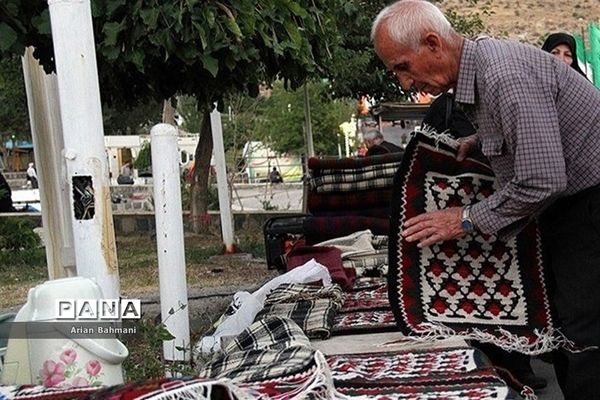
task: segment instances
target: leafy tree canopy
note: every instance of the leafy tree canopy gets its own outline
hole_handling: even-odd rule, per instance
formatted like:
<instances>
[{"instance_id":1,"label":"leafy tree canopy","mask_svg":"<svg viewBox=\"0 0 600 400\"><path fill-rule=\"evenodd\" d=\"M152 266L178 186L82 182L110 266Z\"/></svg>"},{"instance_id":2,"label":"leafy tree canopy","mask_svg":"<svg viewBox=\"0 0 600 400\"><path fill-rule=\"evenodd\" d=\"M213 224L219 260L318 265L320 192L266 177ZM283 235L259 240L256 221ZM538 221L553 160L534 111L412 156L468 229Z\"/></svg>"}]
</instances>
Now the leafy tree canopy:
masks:
<instances>
[{"instance_id":1,"label":"leafy tree canopy","mask_svg":"<svg viewBox=\"0 0 600 400\"><path fill-rule=\"evenodd\" d=\"M207 108L220 101L230 92L246 92L256 95L258 83L279 77L293 88L299 86L306 77L323 69L338 38L335 16L343 2L339 0L223 0L190 0L157 2L148 0L94 0L92 4L93 19L100 84L103 100L112 103L124 102L130 104L149 98L160 100L179 94L193 95ZM22 54L25 46L35 46L35 55L48 72L54 69L52 45L47 2L43 0L4 0L0 6L0 56L7 53Z\"/></svg>"},{"instance_id":2,"label":"leafy tree canopy","mask_svg":"<svg viewBox=\"0 0 600 400\"><path fill-rule=\"evenodd\" d=\"M13 135L17 138L21 139L29 137L29 122L26 95L21 66L21 61L19 57L13 55L6 57L0 58L0 139L3 140Z\"/></svg>"}]
</instances>

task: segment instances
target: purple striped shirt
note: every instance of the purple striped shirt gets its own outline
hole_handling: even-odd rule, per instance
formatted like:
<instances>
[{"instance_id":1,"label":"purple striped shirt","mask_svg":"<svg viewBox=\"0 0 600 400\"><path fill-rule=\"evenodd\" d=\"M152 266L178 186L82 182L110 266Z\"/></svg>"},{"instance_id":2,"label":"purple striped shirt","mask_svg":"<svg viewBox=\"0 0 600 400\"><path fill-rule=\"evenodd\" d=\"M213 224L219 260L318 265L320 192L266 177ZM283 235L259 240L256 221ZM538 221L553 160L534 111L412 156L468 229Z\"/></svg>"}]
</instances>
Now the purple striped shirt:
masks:
<instances>
[{"instance_id":1,"label":"purple striped shirt","mask_svg":"<svg viewBox=\"0 0 600 400\"><path fill-rule=\"evenodd\" d=\"M477 128L483 153L487 156L497 177L498 189L492 196L472 206L471 216L478 229L485 233L497 233L504 238L514 235L533 217L559 197L573 194L600 183L600 91L572 68L548 53L529 45L501 40L485 38L474 41L464 40L455 98Z\"/></svg>"}]
</instances>

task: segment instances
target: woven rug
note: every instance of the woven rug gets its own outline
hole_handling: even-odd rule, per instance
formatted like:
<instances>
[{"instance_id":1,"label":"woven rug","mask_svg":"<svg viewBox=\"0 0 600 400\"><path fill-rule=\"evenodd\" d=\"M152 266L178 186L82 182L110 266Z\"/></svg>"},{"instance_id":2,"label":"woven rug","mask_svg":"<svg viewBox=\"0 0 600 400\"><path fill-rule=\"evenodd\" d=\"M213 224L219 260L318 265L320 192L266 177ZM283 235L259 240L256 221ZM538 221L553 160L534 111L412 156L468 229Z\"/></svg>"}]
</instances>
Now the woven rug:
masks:
<instances>
[{"instance_id":1,"label":"woven rug","mask_svg":"<svg viewBox=\"0 0 600 400\"><path fill-rule=\"evenodd\" d=\"M386 353L334 355L327 356L327 361L332 373L333 380L337 390L341 393L354 396L365 396L369 398L420 399L508 399L511 391L493 369L484 355L474 348L456 348L454 349L392 352Z\"/></svg>"},{"instance_id":2,"label":"woven rug","mask_svg":"<svg viewBox=\"0 0 600 400\"><path fill-rule=\"evenodd\" d=\"M343 298L343 304L340 311L343 313L354 311L371 310L386 309L390 310L390 305L388 297L388 292L387 285L363 290L344 293Z\"/></svg>"},{"instance_id":3,"label":"woven rug","mask_svg":"<svg viewBox=\"0 0 600 400\"><path fill-rule=\"evenodd\" d=\"M531 223L514 239L504 243L493 236L476 233L463 238L423 248L404 240L400 234L403 223L408 219L427 211L465 205L483 200L494 192L494 177L487 163L473 159L457 162L451 141L446 144L419 133L410 142L395 181L391 220L389 280L389 298L400 330L406 335L446 337L456 335L494 344L505 349L531 354L538 354L560 346L564 339L553 328L542 263L541 246L537 227Z\"/></svg>"},{"instance_id":4,"label":"woven rug","mask_svg":"<svg viewBox=\"0 0 600 400\"><path fill-rule=\"evenodd\" d=\"M377 332L396 331L397 329L394 314L389 310L376 310L356 311L345 313L340 313L336 315L331 332L335 335L339 335L355 333Z\"/></svg>"}]
</instances>

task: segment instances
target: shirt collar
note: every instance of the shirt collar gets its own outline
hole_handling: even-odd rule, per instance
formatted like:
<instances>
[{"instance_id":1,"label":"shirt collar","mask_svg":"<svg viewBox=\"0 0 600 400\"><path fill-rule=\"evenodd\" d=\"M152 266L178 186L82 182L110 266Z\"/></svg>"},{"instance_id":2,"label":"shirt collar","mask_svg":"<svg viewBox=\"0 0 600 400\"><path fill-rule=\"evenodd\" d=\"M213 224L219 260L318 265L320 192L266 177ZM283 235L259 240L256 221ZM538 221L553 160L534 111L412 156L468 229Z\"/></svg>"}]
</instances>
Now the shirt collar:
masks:
<instances>
[{"instance_id":1,"label":"shirt collar","mask_svg":"<svg viewBox=\"0 0 600 400\"><path fill-rule=\"evenodd\" d=\"M460 103L467 104L475 104L475 75L476 77L475 55L477 43L468 39L464 39L461 55L458 78L455 93L455 100Z\"/></svg>"}]
</instances>

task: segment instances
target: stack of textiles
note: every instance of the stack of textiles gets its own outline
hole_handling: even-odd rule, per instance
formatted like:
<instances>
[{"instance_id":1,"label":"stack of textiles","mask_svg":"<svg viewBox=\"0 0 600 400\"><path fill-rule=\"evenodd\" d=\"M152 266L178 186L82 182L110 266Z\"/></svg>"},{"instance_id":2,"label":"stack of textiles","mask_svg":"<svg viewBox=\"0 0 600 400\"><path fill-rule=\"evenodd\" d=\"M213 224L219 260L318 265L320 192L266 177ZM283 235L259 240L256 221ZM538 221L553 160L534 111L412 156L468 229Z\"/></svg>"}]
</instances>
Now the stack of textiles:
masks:
<instances>
[{"instance_id":1,"label":"stack of textiles","mask_svg":"<svg viewBox=\"0 0 600 400\"><path fill-rule=\"evenodd\" d=\"M311 215L304 220L304 233L308 244L313 244L333 238L347 235L360 230L370 229L375 235L388 235L389 227L389 213L393 179L402 159L402 153L390 153L376 156L357 158L329 159L313 158L309 159L308 166L311 171L307 201L307 208Z\"/></svg>"}]
</instances>

